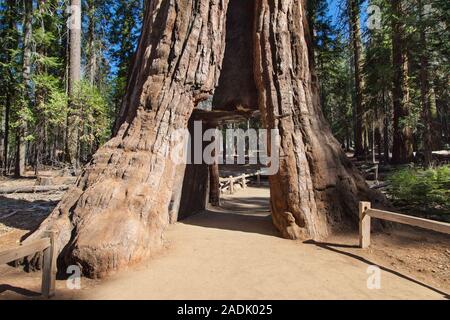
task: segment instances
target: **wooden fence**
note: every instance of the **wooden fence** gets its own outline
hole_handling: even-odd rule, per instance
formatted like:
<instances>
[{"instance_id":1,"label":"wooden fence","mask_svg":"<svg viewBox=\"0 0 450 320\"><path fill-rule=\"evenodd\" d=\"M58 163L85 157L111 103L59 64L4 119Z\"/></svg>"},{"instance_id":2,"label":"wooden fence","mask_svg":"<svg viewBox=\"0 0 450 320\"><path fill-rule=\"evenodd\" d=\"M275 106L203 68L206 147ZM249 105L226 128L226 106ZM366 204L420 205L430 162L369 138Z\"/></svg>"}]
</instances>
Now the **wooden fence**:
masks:
<instances>
[{"instance_id":1,"label":"wooden fence","mask_svg":"<svg viewBox=\"0 0 450 320\"><path fill-rule=\"evenodd\" d=\"M223 195L223 193L234 194L237 190L236 186L239 185L242 189L246 189L248 184L251 182L247 179L251 177L256 177L256 181L257 185L261 185L261 173L259 170L258 172L251 174L244 174L235 177L231 176L227 178L221 178L219 179L220 187L220 191Z\"/></svg>"},{"instance_id":2,"label":"wooden fence","mask_svg":"<svg viewBox=\"0 0 450 320\"><path fill-rule=\"evenodd\" d=\"M359 207L359 232L360 248L368 248L370 245L371 218L376 218L422 228L431 230L443 233L450 234L450 224L448 223L411 216L382 210L372 209L370 202L360 202Z\"/></svg>"},{"instance_id":3,"label":"wooden fence","mask_svg":"<svg viewBox=\"0 0 450 320\"><path fill-rule=\"evenodd\" d=\"M8 250L0 251L0 265L7 264L18 260L25 257L33 255L39 252L43 252L42 284L41 288L42 294L45 298L49 298L55 295L56 266L56 261L57 255L55 243L55 234L52 232L47 232L43 238Z\"/></svg>"}]
</instances>

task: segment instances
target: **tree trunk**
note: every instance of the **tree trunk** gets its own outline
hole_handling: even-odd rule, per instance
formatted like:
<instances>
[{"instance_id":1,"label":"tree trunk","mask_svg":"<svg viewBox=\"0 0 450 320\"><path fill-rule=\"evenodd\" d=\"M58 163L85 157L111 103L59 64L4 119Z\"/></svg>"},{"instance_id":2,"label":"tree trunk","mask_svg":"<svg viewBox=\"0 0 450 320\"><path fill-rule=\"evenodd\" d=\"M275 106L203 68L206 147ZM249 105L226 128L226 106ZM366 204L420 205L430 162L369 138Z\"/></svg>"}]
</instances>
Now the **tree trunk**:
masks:
<instances>
[{"instance_id":1,"label":"tree trunk","mask_svg":"<svg viewBox=\"0 0 450 320\"><path fill-rule=\"evenodd\" d=\"M355 93L355 114L356 112L354 127L355 125L355 157L361 158L364 154L365 150L363 143L363 115L364 111L363 104L363 88L362 65L361 31L360 30L360 13L358 0L349 0L351 36L352 46L353 51L354 69Z\"/></svg>"},{"instance_id":2,"label":"tree trunk","mask_svg":"<svg viewBox=\"0 0 450 320\"><path fill-rule=\"evenodd\" d=\"M6 171L7 155L8 142L6 136L7 138L9 127L9 121L10 101L10 97L9 86L6 86L5 99L5 104L2 110L0 125L0 171L1 169L0 175L6 175Z\"/></svg>"},{"instance_id":3,"label":"tree trunk","mask_svg":"<svg viewBox=\"0 0 450 320\"><path fill-rule=\"evenodd\" d=\"M211 151L211 156L214 157L214 163L208 165L209 175L209 188L208 203L216 207L220 206L220 182L219 159L219 153L217 152L220 148L220 141L216 141L215 136L210 143L215 143L215 149ZM221 133L217 123L207 124L207 129L212 129L216 130ZM249 122L247 122L247 131L249 128Z\"/></svg>"},{"instance_id":4,"label":"tree trunk","mask_svg":"<svg viewBox=\"0 0 450 320\"><path fill-rule=\"evenodd\" d=\"M219 166L217 163L213 163L215 164L209 166L210 184L210 188L209 203L214 206L220 206L220 183Z\"/></svg>"},{"instance_id":5,"label":"tree trunk","mask_svg":"<svg viewBox=\"0 0 450 320\"><path fill-rule=\"evenodd\" d=\"M377 150L378 158L378 162L380 162L381 163L383 161L382 154L383 153L382 148L382 138L381 129L382 128L378 127L376 129L376 139L375 137Z\"/></svg>"},{"instance_id":6,"label":"tree trunk","mask_svg":"<svg viewBox=\"0 0 450 320\"><path fill-rule=\"evenodd\" d=\"M412 158L413 153L412 136L412 130L407 124L401 123L408 117L410 112L409 107L408 65L408 60L405 37L406 29L403 19L403 1L397 0L391 0L392 10L393 10L392 25L393 66L394 77L393 80L393 107L394 117L393 122L394 134L392 163L397 164L401 164L408 163Z\"/></svg>"},{"instance_id":7,"label":"tree trunk","mask_svg":"<svg viewBox=\"0 0 450 320\"><path fill-rule=\"evenodd\" d=\"M384 113L383 130L383 135L384 161L387 165L390 161L390 144L389 133L390 117L389 106L386 102L386 94L384 89L383 87L382 94L382 100Z\"/></svg>"},{"instance_id":8,"label":"tree trunk","mask_svg":"<svg viewBox=\"0 0 450 320\"><path fill-rule=\"evenodd\" d=\"M119 126L114 138L97 152L73 189L69 191L52 214L32 237L38 237L44 230L52 228L58 231L58 244L61 250L59 265L80 264L85 274L92 277L102 276L111 271L139 261L149 256L161 246L163 230L169 221L168 210L175 178L176 166L168 155L171 134L177 129L185 128L196 103L213 90L218 80L224 48L226 1L207 0L189 1L154 0L149 2L145 14L139 47L131 73L127 91L119 117Z\"/></svg>"},{"instance_id":9,"label":"tree trunk","mask_svg":"<svg viewBox=\"0 0 450 320\"><path fill-rule=\"evenodd\" d=\"M450 144L450 125L449 121L450 117L449 100L449 94L448 85L450 78L448 74L444 74L443 77L436 77L434 86L434 90L435 94L434 97L436 108L438 112L441 124L440 127L441 127L436 136L434 144L438 144L440 146Z\"/></svg>"},{"instance_id":10,"label":"tree trunk","mask_svg":"<svg viewBox=\"0 0 450 320\"><path fill-rule=\"evenodd\" d=\"M269 0L257 0L256 40L256 79L259 95L260 107L264 124L267 128L278 128L281 137L280 170L276 175L270 176L272 212L274 224L285 237L296 239L312 238L319 240L324 238L334 229L356 224L358 199L374 199L378 197L371 193L362 177L342 151L338 142L333 136L320 108L317 78L313 69L310 37L304 7L304 1L284 1L275 3Z\"/></svg>"},{"instance_id":11,"label":"tree trunk","mask_svg":"<svg viewBox=\"0 0 450 320\"><path fill-rule=\"evenodd\" d=\"M219 160L219 156L220 155L216 154L216 150L214 150L212 156L216 157L214 163L208 166L209 167L210 187L209 199L209 203L214 206L220 206L220 181Z\"/></svg>"},{"instance_id":12,"label":"tree trunk","mask_svg":"<svg viewBox=\"0 0 450 320\"><path fill-rule=\"evenodd\" d=\"M88 3L88 17L89 21L88 32L88 50L89 72L89 81L90 85L94 85L95 81L95 78L97 70L97 63L95 43L95 28L96 24L95 15L95 0L89 0Z\"/></svg>"},{"instance_id":13,"label":"tree trunk","mask_svg":"<svg viewBox=\"0 0 450 320\"><path fill-rule=\"evenodd\" d=\"M3 158L2 165L2 174L6 176L8 172L8 159L9 137L9 122L11 106L11 96L12 90L11 86L8 86L5 101L5 106L3 118L2 122L3 126L3 146L2 153L3 151L2 158Z\"/></svg>"},{"instance_id":14,"label":"tree trunk","mask_svg":"<svg viewBox=\"0 0 450 320\"><path fill-rule=\"evenodd\" d=\"M419 11L420 45L420 90L422 106L422 114L423 134L422 139L424 154L424 167L431 167L432 163L432 151L433 146L432 133L431 101L429 81L429 66L427 46L426 23L423 19L425 12L422 2L419 0Z\"/></svg>"},{"instance_id":15,"label":"tree trunk","mask_svg":"<svg viewBox=\"0 0 450 320\"><path fill-rule=\"evenodd\" d=\"M47 93L45 89L39 86L35 91L35 125L34 134L35 138L33 142L33 157L34 173L37 177L39 173L39 167L42 155L43 153L45 156L45 137L46 117L42 115L42 111L46 96ZM47 67L41 63L37 63L35 67L35 74L40 75L47 73ZM47 57L47 49L43 45L38 45L36 49L38 55L42 57ZM44 11L43 3L39 2L37 4L37 9L40 15L44 16L45 12ZM45 20L41 20L39 32L44 33L46 32L46 25Z\"/></svg>"},{"instance_id":16,"label":"tree trunk","mask_svg":"<svg viewBox=\"0 0 450 320\"><path fill-rule=\"evenodd\" d=\"M31 87L30 83L31 79L31 59L32 49L31 45L32 35L32 24L33 4L33 0L24 0L24 7L25 11L24 16L24 22L23 55L23 73L22 71L24 90L24 105L21 107L24 109L28 108L32 101ZM15 169L14 173L17 178L23 175L25 171L26 149L26 143L25 139L27 132L27 120L20 116L20 123L16 135L16 150Z\"/></svg>"},{"instance_id":17,"label":"tree trunk","mask_svg":"<svg viewBox=\"0 0 450 320\"><path fill-rule=\"evenodd\" d=\"M68 80L69 102L69 106L67 122L66 155L66 159L74 168L78 168L79 164L78 154L79 138L79 118L80 116L77 104L74 102L81 78L81 0L70 0L71 10L71 19L69 25L70 42L69 59L69 76Z\"/></svg>"},{"instance_id":18,"label":"tree trunk","mask_svg":"<svg viewBox=\"0 0 450 320\"><path fill-rule=\"evenodd\" d=\"M6 88L5 101L4 118L3 155L3 168L2 166L3 175L7 176L9 169L8 167L9 163L8 159L9 157L9 148L10 126L10 119L12 102L15 89L14 88L14 83L13 85L14 77L10 66L6 76L8 80L8 84ZM7 11L8 23L8 29L12 31L16 29L13 13L15 5L14 1L8 0L6 4L8 9ZM11 38L5 44L5 56L8 63L11 61L11 50L16 48L11 42Z\"/></svg>"},{"instance_id":19,"label":"tree trunk","mask_svg":"<svg viewBox=\"0 0 450 320\"><path fill-rule=\"evenodd\" d=\"M72 264L79 264L87 276L96 277L146 258L161 247L163 230L169 222L169 212L180 177L179 168L168 155L172 147L171 136L175 129L185 129L196 105L211 96L218 85L225 47L227 0L154 0L148 2L139 45L114 138L98 151L73 188L67 193L51 215L30 238L38 237L47 229L58 230L59 260L60 267ZM257 0L255 4L255 80L265 127L279 129L281 134L281 164L279 173L270 178L273 218L275 225L286 238L321 239L334 227L340 229L350 223L355 228L358 220L357 210L358 200L374 200L378 196L371 193L364 180L343 153L338 142L334 139L320 109L317 80L310 64L310 45L303 1L296 0L276 2L271 0ZM199 185L195 180L208 181L208 169L203 173L203 165L187 166L183 184L191 187L190 192Z\"/></svg>"},{"instance_id":20,"label":"tree trunk","mask_svg":"<svg viewBox=\"0 0 450 320\"><path fill-rule=\"evenodd\" d=\"M6 159L4 150L5 150L4 146L5 140L4 135L5 137L5 132L6 124L5 126L6 109L6 105L3 111L1 116L0 127L0 169L3 173L3 169L5 165L5 159Z\"/></svg>"}]
</instances>

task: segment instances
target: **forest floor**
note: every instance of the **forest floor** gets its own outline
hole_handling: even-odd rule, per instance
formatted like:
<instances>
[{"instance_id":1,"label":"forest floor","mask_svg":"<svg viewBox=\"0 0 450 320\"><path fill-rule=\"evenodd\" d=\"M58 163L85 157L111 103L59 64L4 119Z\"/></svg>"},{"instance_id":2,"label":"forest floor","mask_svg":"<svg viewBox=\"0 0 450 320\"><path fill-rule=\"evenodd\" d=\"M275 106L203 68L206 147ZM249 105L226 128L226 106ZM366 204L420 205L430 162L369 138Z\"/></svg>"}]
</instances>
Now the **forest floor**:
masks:
<instances>
[{"instance_id":1,"label":"forest floor","mask_svg":"<svg viewBox=\"0 0 450 320\"><path fill-rule=\"evenodd\" d=\"M209 210L169 227L165 234L165 248L149 261L115 274L104 280L82 279L81 290L68 290L64 280L57 280L57 298L62 299L435 299L450 298L450 243L447 236L412 228L397 228L374 234L371 249L363 250L357 248L358 234L345 234L332 236L324 243L289 241L280 238L272 225L268 206L269 192L267 187L250 187L231 196L225 196L221 208ZM48 214L62 196L62 192L19 194L0 196L0 250L18 244L22 236L38 225ZM0 266L0 299L39 299L41 275L37 273L26 273L18 269L7 266ZM368 267L376 264L381 270L381 289L367 289ZM30 184L31 179L15 180L16 184ZM12 182L3 180L0 184L10 186Z\"/></svg>"}]
</instances>

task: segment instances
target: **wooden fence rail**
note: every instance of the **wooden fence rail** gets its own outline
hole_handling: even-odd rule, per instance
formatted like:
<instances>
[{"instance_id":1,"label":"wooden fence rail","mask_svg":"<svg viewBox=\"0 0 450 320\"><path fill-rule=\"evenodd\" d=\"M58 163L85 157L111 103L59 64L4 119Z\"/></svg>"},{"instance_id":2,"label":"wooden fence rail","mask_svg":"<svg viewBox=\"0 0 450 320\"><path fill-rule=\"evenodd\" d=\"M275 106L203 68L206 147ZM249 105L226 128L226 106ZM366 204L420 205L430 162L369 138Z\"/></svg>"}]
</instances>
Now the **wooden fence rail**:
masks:
<instances>
[{"instance_id":1,"label":"wooden fence rail","mask_svg":"<svg viewBox=\"0 0 450 320\"><path fill-rule=\"evenodd\" d=\"M400 223L431 230L443 233L450 234L450 223L441 222L407 215L380 210L372 209L370 202L360 202L359 207L359 240L361 248L368 248L370 245L371 218L375 218Z\"/></svg>"},{"instance_id":2,"label":"wooden fence rail","mask_svg":"<svg viewBox=\"0 0 450 320\"><path fill-rule=\"evenodd\" d=\"M42 294L45 298L49 298L55 295L56 266L56 261L57 255L55 243L55 234L52 232L47 232L44 238L22 245L18 247L2 251L0 251L0 265L1 265L16 261L22 258L33 255L39 252L43 252L42 282L41 288Z\"/></svg>"},{"instance_id":3,"label":"wooden fence rail","mask_svg":"<svg viewBox=\"0 0 450 320\"><path fill-rule=\"evenodd\" d=\"M220 183L220 189L221 193L225 193L227 190L229 194L231 194L235 193L237 184L240 184L243 189L246 189L250 181L250 180L247 179L251 177L256 177L256 181L259 186L261 183L261 173L259 170L258 172L251 174L243 174L239 176L231 176L227 178L221 178L219 179Z\"/></svg>"}]
</instances>

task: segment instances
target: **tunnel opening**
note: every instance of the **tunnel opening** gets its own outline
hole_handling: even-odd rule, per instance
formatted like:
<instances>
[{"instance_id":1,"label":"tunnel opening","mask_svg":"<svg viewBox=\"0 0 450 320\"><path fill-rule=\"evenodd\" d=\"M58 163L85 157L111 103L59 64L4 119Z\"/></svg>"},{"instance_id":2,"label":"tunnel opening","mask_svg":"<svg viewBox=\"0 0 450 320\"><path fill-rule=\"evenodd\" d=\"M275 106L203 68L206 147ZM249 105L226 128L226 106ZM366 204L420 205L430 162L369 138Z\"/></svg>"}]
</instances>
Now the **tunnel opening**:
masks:
<instances>
[{"instance_id":1,"label":"tunnel opening","mask_svg":"<svg viewBox=\"0 0 450 320\"><path fill-rule=\"evenodd\" d=\"M240 124L252 123L260 127L258 97L254 74L254 46L255 0L230 0L228 5L227 14L224 55L218 84L212 96L198 103L189 121L188 127L191 137L196 134L193 128L194 121L201 121L203 128L202 135L206 129L216 128L223 132L228 128L238 128ZM179 170L184 170L184 177L182 181L177 182L176 188L182 188L181 199L173 199L171 206L171 212L178 210L177 214L172 214L172 222L185 219L207 208L209 204L217 204L217 191L219 199L222 191L218 185L222 183L218 180L231 175L247 174L249 169L255 171L252 166L223 164L216 165L198 164L188 164ZM243 184L237 182L234 187L239 188ZM251 180L256 182L256 175Z\"/></svg>"},{"instance_id":2,"label":"tunnel opening","mask_svg":"<svg viewBox=\"0 0 450 320\"><path fill-rule=\"evenodd\" d=\"M221 73L219 80L219 84L212 99L212 104L213 110L225 110L229 111L238 110L258 110L258 103L257 90L254 78L254 38L255 0L230 0L227 13L226 30L225 49Z\"/></svg>"}]
</instances>

